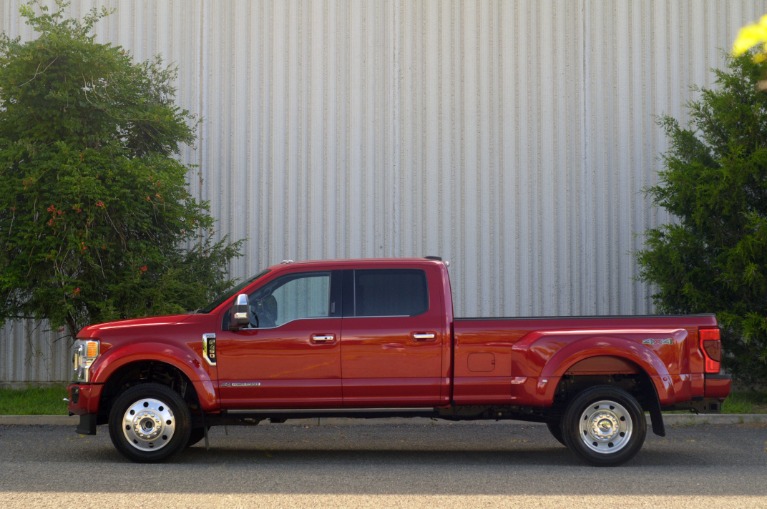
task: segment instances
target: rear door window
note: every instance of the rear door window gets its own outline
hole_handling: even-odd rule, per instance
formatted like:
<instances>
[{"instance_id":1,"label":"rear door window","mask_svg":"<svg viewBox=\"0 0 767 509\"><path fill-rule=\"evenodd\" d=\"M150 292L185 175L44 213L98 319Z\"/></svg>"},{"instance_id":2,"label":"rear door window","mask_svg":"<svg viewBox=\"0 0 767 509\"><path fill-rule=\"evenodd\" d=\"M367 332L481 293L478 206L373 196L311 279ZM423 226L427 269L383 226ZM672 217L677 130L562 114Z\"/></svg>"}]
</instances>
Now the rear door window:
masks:
<instances>
[{"instance_id":1,"label":"rear door window","mask_svg":"<svg viewBox=\"0 0 767 509\"><path fill-rule=\"evenodd\" d=\"M354 270L354 316L363 317L388 316L415 316L426 312L429 306L427 280L424 271L413 269L377 269L373 270Z\"/></svg>"}]
</instances>

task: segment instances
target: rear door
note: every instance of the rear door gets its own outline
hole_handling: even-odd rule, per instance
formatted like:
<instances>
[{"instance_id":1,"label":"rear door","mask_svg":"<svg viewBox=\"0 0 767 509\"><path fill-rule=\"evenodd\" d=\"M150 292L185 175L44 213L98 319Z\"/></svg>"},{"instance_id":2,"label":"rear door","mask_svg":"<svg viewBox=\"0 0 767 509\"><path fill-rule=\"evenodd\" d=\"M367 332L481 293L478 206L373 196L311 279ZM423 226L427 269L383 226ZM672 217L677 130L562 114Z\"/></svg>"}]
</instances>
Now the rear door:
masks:
<instances>
[{"instance_id":1,"label":"rear door","mask_svg":"<svg viewBox=\"0 0 767 509\"><path fill-rule=\"evenodd\" d=\"M428 287L426 270L403 268L344 270L344 314L341 336L341 354L344 407L400 406L405 407L429 407L443 404L447 397L447 378L443 371L443 349L449 348L449 332L444 325L443 302L438 289Z\"/></svg>"}]
</instances>

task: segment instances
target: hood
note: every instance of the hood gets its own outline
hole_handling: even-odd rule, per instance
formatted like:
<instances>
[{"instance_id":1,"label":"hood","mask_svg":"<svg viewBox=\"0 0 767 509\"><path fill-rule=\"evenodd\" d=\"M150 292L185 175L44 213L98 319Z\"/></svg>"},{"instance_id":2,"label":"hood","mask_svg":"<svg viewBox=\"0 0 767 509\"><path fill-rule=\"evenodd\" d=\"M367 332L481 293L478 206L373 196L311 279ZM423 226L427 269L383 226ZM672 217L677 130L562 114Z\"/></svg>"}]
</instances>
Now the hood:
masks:
<instances>
[{"instance_id":1,"label":"hood","mask_svg":"<svg viewBox=\"0 0 767 509\"><path fill-rule=\"evenodd\" d=\"M124 320L90 325L83 328L77 335L78 338L96 338L103 337L105 333L120 333L130 329L135 329L145 327L163 326L179 324L201 315L186 314L172 315L142 318Z\"/></svg>"}]
</instances>

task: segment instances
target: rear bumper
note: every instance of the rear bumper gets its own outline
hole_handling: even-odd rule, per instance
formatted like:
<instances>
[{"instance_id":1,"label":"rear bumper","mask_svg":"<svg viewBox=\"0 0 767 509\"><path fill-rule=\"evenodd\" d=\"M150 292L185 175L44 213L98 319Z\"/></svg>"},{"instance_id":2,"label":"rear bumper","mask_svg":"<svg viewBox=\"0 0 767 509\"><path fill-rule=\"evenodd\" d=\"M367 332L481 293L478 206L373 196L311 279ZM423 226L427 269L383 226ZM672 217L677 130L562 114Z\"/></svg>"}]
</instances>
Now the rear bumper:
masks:
<instances>
[{"instance_id":1,"label":"rear bumper","mask_svg":"<svg viewBox=\"0 0 767 509\"><path fill-rule=\"evenodd\" d=\"M713 399L724 400L730 393L732 381L730 375L722 374L705 374L705 390L704 397L707 399Z\"/></svg>"},{"instance_id":2,"label":"rear bumper","mask_svg":"<svg viewBox=\"0 0 767 509\"><path fill-rule=\"evenodd\" d=\"M687 407L697 413L720 413L724 401L730 393L732 381L730 375L718 374L705 374L705 390L703 398L694 398Z\"/></svg>"}]
</instances>

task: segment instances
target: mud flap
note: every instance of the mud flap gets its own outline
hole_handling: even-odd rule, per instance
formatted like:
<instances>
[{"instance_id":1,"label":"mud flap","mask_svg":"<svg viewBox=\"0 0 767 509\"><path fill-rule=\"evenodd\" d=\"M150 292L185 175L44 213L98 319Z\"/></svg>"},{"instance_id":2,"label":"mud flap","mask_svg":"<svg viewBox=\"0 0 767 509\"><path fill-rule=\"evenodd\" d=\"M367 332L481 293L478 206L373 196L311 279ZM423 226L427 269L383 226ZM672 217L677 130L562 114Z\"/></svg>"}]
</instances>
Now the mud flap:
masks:
<instances>
[{"instance_id":1,"label":"mud flap","mask_svg":"<svg viewBox=\"0 0 767 509\"><path fill-rule=\"evenodd\" d=\"M648 409L650 414L652 426L653 433L659 436L664 437L666 436L665 427L662 414L660 405L657 398L653 398L653 400L650 404Z\"/></svg>"},{"instance_id":2,"label":"mud flap","mask_svg":"<svg viewBox=\"0 0 767 509\"><path fill-rule=\"evenodd\" d=\"M84 414L80 415L80 419L79 424L76 429L76 433L83 435L96 435L97 418L97 414Z\"/></svg>"}]
</instances>

